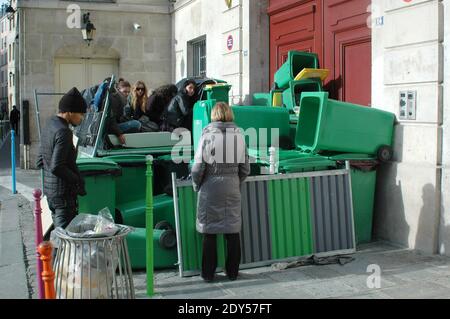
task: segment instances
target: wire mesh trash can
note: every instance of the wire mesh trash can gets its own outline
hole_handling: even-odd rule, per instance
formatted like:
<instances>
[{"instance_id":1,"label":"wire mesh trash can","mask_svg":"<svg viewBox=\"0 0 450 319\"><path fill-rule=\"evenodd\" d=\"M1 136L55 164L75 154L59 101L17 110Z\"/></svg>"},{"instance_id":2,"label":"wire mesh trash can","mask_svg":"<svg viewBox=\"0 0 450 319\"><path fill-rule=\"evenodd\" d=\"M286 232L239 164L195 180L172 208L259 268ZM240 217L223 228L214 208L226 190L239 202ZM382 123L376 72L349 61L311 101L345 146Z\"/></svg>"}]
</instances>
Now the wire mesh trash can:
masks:
<instances>
[{"instance_id":1,"label":"wire mesh trash can","mask_svg":"<svg viewBox=\"0 0 450 319\"><path fill-rule=\"evenodd\" d=\"M127 249L126 236L132 229L121 225L117 225L120 230L115 234L111 236L90 238L78 238L70 236L67 232L60 228L56 229L54 232L58 242L58 248L54 264L56 298L61 299L135 299L135 294L129 255Z\"/></svg>"}]
</instances>

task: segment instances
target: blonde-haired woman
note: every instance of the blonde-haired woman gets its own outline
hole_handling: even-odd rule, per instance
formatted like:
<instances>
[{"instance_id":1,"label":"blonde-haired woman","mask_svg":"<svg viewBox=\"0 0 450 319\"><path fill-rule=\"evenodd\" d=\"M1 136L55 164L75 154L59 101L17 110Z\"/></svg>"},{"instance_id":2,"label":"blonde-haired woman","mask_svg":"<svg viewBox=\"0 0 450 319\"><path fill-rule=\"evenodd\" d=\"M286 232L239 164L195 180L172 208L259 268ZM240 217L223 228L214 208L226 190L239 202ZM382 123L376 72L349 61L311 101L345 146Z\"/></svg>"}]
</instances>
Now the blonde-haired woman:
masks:
<instances>
[{"instance_id":1,"label":"blonde-haired woman","mask_svg":"<svg viewBox=\"0 0 450 319\"><path fill-rule=\"evenodd\" d=\"M203 247L201 276L207 282L213 281L217 265L216 236L223 233L227 242L227 253L225 271L229 279L234 281L237 277L241 255L239 235L242 223L241 214L241 194L240 187L250 172L250 167L244 138L239 128L235 125L233 111L226 103L218 102L211 112L211 122L203 131L195 157L195 161L191 172L194 190L199 192L198 197L196 228L199 233L203 234Z\"/></svg>"},{"instance_id":2,"label":"blonde-haired woman","mask_svg":"<svg viewBox=\"0 0 450 319\"><path fill-rule=\"evenodd\" d=\"M133 119L139 120L139 119L145 112L145 108L147 103L148 97L148 91L147 87L143 81L137 81L134 85L132 91L130 99L130 104L133 114Z\"/></svg>"},{"instance_id":3,"label":"blonde-haired woman","mask_svg":"<svg viewBox=\"0 0 450 319\"><path fill-rule=\"evenodd\" d=\"M125 117L130 120L138 120L141 124L140 132L153 132L159 130L159 126L155 123L150 121L147 115L145 115L147 102L148 102L148 91L147 87L143 81L137 81L133 87L131 94L129 98L129 106L125 108Z\"/></svg>"}]
</instances>

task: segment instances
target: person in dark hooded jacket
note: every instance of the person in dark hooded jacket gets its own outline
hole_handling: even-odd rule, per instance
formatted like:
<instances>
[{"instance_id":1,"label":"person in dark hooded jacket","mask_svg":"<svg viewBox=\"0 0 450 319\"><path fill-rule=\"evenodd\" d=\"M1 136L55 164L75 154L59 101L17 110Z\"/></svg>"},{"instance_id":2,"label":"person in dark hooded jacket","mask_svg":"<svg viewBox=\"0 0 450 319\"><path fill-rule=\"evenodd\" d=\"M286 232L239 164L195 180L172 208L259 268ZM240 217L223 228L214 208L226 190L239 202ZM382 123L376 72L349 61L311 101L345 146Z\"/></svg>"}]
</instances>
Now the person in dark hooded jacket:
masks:
<instances>
[{"instance_id":1,"label":"person in dark hooded jacket","mask_svg":"<svg viewBox=\"0 0 450 319\"><path fill-rule=\"evenodd\" d=\"M240 243L240 232L242 227L241 206L241 185L250 173L250 166L244 137L240 130L233 121L233 111L225 102L219 102L213 109L211 115L212 122L204 129L195 156L195 160L191 172L194 191L198 191L196 226L197 231L203 235L203 242L201 276L207 282L213 281L217 265L217 253L216 240L217 234L224 234L227 244L227 252L225 266L225 272L230 280L237 279L241 256Z\"/></svg>"},{"instance_id":2,"label":"person in dark hooded jacket","mask_svg":"<svg viewBox=\"0 0 450 319\"><path fill-rule=\"evenodd\" d=\"M87 195L84 186L84 181L76 165L77 151L76 147L73 142L73 134L68 125L76 126L80 125L86 112L87 105L78 89L74 87L62 97L59 103L59 110L58 114L51 117L42 132L40 150L38 157L37 167L44 170L44 187L43 191L47 198L48 204L51 211L54 227L59 227L66 228L76 215L78 210L77 196L82 196Z\"/></svg>"},{"instance_id":3,"label":"person in dark hooded jacket","mask_svg":"<svg viewBox=\"0 0 450 319\"><path fill-rule=\"evenodd\" d=\"M179 91L177 95L172 99L164 113L163 118L163 131L172 131L177 128L182 127L188 129L190 132L192 129L192 120L193 108L195 101L196 84L194 80L187 80L184 84L183 88Z\"/></svg>"},{"instance_id":4,"label":"person in dark hooded jacket","mask_svg":"<svg viewBox=\"0 0 450 319\"><path fill-rule=\"evenodd\" d=\"M177 95L178 91L177 87L173 84L167 84L162 86L161 86L154 90L148 99L147 104L145 110L145 115L148 116L149 120L157 124L161 128L163 119L163 115L165 110L174 97Z\"/></svg>"}]
</instances>

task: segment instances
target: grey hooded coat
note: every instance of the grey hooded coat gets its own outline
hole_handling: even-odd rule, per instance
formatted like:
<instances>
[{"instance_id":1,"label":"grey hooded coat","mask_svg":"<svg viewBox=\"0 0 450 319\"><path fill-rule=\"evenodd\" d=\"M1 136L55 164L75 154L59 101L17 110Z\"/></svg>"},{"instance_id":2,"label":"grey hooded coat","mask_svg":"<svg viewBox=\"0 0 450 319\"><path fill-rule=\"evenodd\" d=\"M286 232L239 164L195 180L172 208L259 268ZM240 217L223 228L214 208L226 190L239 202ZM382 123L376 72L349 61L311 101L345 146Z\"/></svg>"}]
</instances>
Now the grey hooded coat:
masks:
<instances>
[{"instance_id":1,"label":"grey hooded coat","mask_svg":"<svg viewBox=\"0 0 450 319\"><path fill-rule=\"evenodd\" d=\"M250 166L244 138L237 126L232 122L211 122L203 131L195 157L195 161L191 171L194 190L199 192L198 197L196 228L199 233L216 234L226 234L239 233L242 225L241 214L241 185L250 172Z\"/></svg>"}]
</instances>

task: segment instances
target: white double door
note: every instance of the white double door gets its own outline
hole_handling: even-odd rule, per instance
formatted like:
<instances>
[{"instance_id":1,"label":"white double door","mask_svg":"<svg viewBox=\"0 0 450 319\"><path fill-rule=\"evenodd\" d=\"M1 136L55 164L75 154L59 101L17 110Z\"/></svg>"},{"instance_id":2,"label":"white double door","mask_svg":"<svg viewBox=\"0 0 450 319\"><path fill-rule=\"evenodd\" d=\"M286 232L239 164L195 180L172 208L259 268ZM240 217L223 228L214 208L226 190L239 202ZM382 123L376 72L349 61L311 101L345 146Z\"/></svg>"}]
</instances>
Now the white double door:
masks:
<instances>
[{"instance_id":1,"label":"white double door","mask_svg":"<svg viewBox=\"0 0 450 319\"><path fill-rule=\"evenodd\" d=\"M119 61L114 59L103 59L71 58L57 58L55 61L55 79L56 83L55 88L55 92L61 93L65 93L73 87L77 87L79 91L100 83L106 78L112 75L118 76L118 65Z\"/></svg>"}]
</instances>

